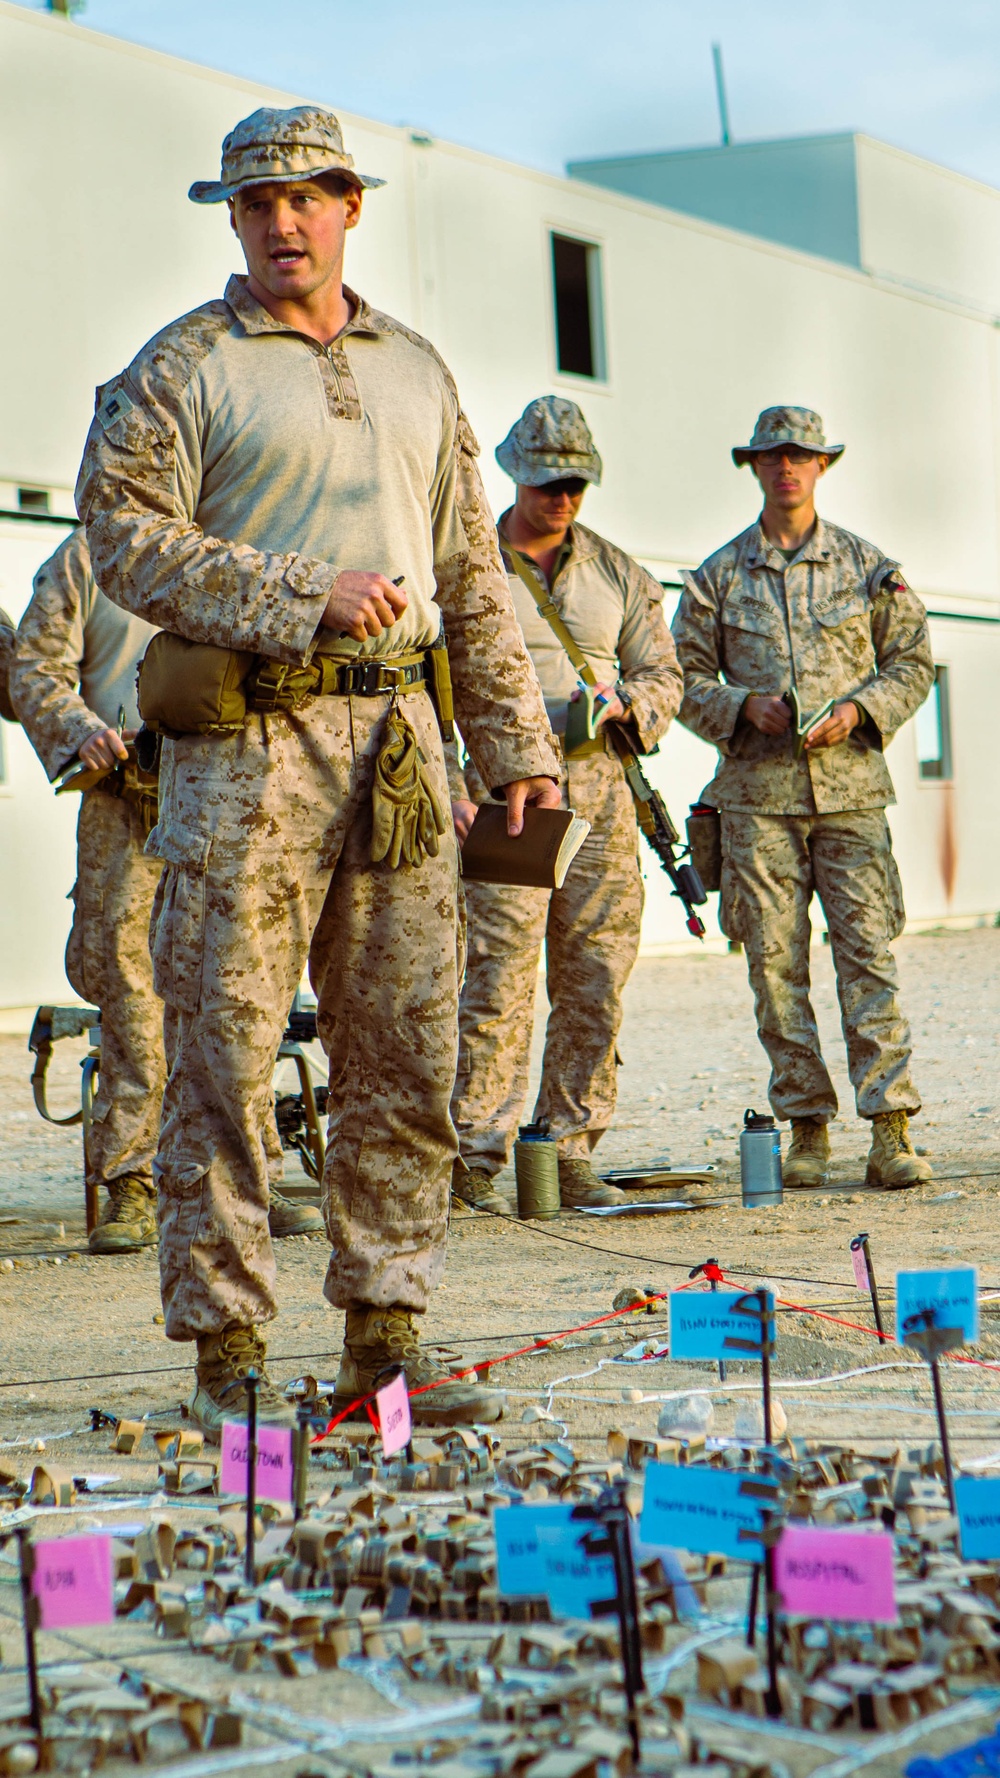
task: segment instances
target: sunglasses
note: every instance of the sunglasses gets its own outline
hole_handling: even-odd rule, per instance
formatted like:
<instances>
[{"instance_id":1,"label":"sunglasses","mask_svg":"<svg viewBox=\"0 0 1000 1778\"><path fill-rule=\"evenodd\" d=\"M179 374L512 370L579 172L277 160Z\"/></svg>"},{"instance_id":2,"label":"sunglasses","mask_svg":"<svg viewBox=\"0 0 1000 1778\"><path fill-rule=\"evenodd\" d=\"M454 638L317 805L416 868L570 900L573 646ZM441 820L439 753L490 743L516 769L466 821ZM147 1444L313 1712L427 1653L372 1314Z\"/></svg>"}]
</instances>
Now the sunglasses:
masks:
<instances>
[{"instance_id":1,"label":"sunglasses","mask_svg":"<svg viewBox=\"0 0 1000 1778\"><path fill-rule=\"evenodd\" d=\"M759 450L754 453L755 461L769 467L777 467L786 459L793 464L802 464L823 453L794 445L786 445L775 449Z\"/></svg>"},{"instance_id":2,"label":"sunglasses","mask_svg":"<svg viewBox=\"0 0 1000 1778\"><path fill-rule=\"evenodd\" d=\"M547 495L557 496L565 494L572 499L583 493L588 484L586 478L572 477L551 481L544 483L543 492Z\"/></svg>"}]
</instances>

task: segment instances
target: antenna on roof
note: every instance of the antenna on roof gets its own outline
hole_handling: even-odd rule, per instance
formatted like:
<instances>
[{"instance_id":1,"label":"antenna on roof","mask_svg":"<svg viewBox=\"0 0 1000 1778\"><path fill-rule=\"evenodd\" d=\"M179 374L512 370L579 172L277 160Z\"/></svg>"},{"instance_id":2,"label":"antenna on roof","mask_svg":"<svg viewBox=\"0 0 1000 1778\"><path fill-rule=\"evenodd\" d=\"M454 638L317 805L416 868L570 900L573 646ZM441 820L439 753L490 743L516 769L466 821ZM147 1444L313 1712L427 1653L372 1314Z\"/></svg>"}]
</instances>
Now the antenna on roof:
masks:
<instances>
[{"instance_id":1,"label":"antenna on roof","mask_svg":"<svg viewBox=\"0 0 1000 1778\"><path fill-rule=\"evenodd\" d=\"M712 54L717 98L720 121L721 144L728 147L731 141L729 117L721 48L720 43L712 43Z\"/></svg>"}]
</instances>

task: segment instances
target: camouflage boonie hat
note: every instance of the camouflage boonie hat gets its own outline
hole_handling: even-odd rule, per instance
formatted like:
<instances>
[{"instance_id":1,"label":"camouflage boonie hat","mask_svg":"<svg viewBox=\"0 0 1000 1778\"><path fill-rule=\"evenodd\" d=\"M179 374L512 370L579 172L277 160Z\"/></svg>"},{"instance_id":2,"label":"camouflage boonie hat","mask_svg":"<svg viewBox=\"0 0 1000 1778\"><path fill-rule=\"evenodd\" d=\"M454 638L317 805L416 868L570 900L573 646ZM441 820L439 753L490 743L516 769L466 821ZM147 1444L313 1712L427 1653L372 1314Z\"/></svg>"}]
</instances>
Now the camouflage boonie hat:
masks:
<instances>
[{"instance_id":1,"label":"camouflage boonie hat","mask_svg":"<svg viewBox=\"0 0 1000 1778\"><path fill-rule=\"evenodd\" d=\"M300 106L287 109L262 107L236 125L223 142L220 181L195 181L187 193L192 201L205 204L218 203L234 196L238 190L252 184L304 180L325 172L335 172L361 188L384 186L384 179L355 172L353 157L345 151L339 119L333 113L314 106Z\"/></svg>"},{"instance_id":2,"label":"camouflage boonie hat","mask_svg":"<svg viewBox=\"0 0 1000 1778\"><path fill-rule=\"evenodd\" d=\"M581 409L572 401L554 396L545 396L531 401L494 454L498 465L520 486L540 486L559 479L578 478L597 485L601 480L602 462Z\"/></svg>"},{"instance_id":3,"label":"camouflage boonie hat","mask_svg":"<svg viewBox=\"0 0 1000 1778\"><path fill-rule=\"evenodd\" d=\"M764 410L758 417L752 438L747 446L737 446L732 449L732 457L735 464L741 466L750 461L757 452L776 448L784 444L793 444L813 452L827 455L832 463L844 453L845 445L831 445L825 442L823 423L819 414L811 410L795 407L775 407Z\"/></svg>"}]
</instances>

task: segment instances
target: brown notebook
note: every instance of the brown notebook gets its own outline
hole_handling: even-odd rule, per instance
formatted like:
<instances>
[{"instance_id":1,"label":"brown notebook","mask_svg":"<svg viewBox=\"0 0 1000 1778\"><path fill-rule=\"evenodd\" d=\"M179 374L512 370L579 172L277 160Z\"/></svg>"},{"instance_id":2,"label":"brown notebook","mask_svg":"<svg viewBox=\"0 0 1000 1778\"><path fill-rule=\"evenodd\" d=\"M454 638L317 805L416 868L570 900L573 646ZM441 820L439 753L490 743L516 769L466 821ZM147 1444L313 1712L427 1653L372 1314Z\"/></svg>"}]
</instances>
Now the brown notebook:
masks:
<instances>
[{"instance_id":1,"label":"brown notebook","mask_svg":"<svg viewBox=\"0 0 1000 1778\"><path fill-rule=\"evenodd\" d=\"M506 803L482 804L461 851L462 875L467 880L537 888L561 888L573 860L591 829L590 823L568 810L540 809L530 806L524 811L524 829L515 839L507 831L508 817Z\"/></svg>"}]
</instances>

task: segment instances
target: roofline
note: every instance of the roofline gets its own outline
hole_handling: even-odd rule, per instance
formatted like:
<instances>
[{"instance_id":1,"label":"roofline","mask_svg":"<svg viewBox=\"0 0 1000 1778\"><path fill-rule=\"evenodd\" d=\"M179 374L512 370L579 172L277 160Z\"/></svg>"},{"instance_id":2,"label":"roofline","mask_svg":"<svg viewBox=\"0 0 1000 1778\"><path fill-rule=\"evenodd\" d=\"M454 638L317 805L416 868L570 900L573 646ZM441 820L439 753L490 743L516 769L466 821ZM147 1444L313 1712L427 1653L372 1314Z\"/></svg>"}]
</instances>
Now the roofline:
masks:
<instances>
[{"instance_id":1,"label":"roofline","mask_svg":"<svg viewBox=\"0 0 1000 1778\"><path fill-rule=\"evenodd\" d=\"M564 196L577 192L593 202L609 205L724 242L729 241L779 259L821 268L829 275L849 279L900 298L955 313L980 324L1000 325L1000 316L922 287L909 288L891 278L766 239L762 236L717 223L565 174L555 174L416 130L415 126L391 125L338 108L338 116L347 123L408 144L416 139L441 153L502 170L513 171ZM99 48L229 87L265 101L281 95L294 105L306 102L302 95L267 86L168 53L147 48L53 14L36 12L14 0L0 0L0 17L44 31L79 33ZM977 183L859 132L843 132L967 183ZM817 137L774 138L778 141L808 141ZM997 197L996 187L984 186Z\"/></svg>"}]
</instances>

